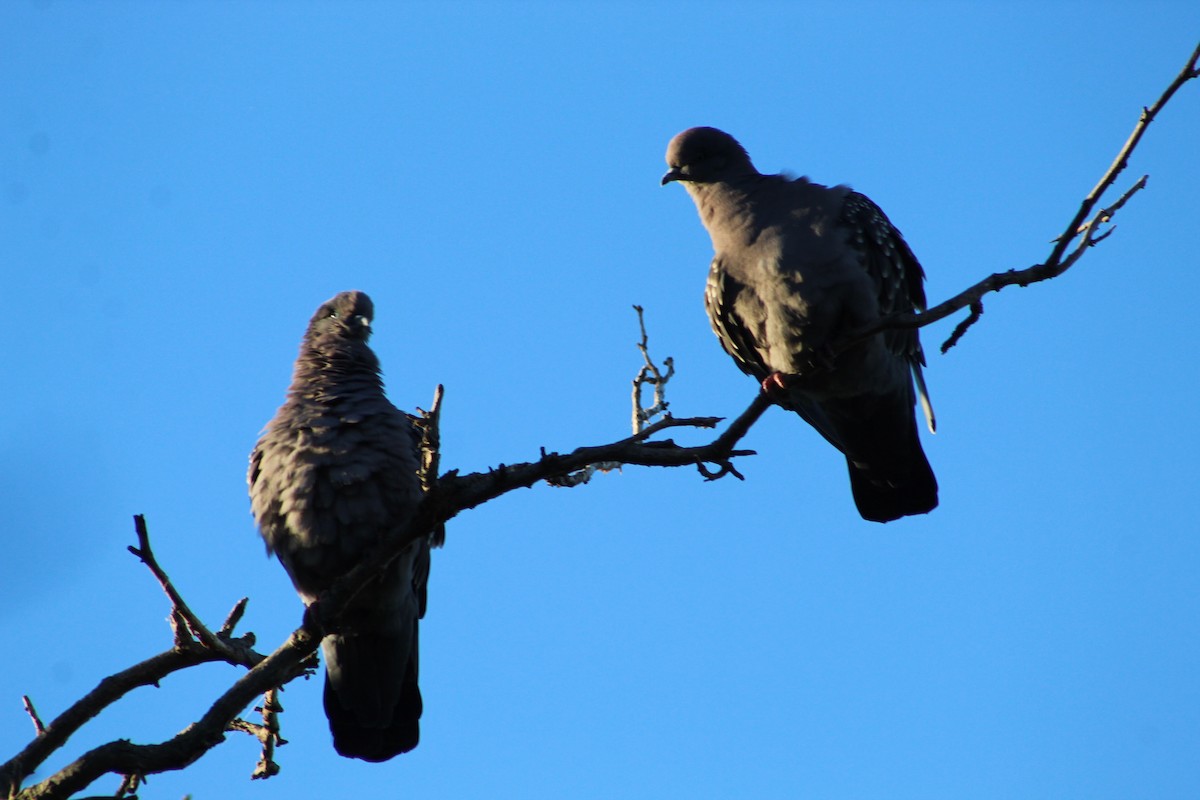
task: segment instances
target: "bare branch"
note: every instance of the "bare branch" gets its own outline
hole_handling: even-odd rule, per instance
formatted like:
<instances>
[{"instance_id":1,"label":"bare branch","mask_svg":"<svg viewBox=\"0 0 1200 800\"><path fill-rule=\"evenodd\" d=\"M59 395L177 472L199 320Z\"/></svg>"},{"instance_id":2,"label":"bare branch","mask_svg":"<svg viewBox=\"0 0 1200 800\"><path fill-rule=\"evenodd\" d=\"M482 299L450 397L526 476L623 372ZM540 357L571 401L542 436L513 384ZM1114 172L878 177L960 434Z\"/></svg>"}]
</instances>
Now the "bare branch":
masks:
<instances>
[{"instance_id":1,"label":"bare branch","mask_svg":"<svg viewBox=\"0 0 1200 800\"><path fill-rule=\"evenodd\" d=\"M1072 223L1068 225L1047 263L1057 263L1072 238L1078 234L1080 225L1102 196L1126 167L1129 159L1150 124L1174 95L1187 81L1200 77L1200 69L1197 65L1200 60L1200 44L1198 44L1181 70L1155 103L1148 108L1144 108L1138 122L1127 140L1104 175L1084 200Z\"/></svg>"},{"instance_id":2,"label":"bare branch","mask_svg":"<svg viewBox=\"0 0 1200 800\"><path fill-rule=\"evenodd\" d=\"M1198 45L1181 71L1153 105L1143 110L1132 133L1100 180L1084 199L1075 215L1065 228L1064 233L1054 240L1055 245L1046 261L1020 270L1014 269L992 274L951 298L920 314L908 313L887 316L848 337L834 348L835 353L844 352L864 340L886 329L917 329L934 323L966 307L981 308L981 297L1012 285L1025 286L1059 276L1076 263L1086 250L1108 236L1111 231L1096 236L1097 227L1110 221L1118 210L1137 192L1145 187L1149 176L1143 176L1115 202L1088 219L1103 195L1126 167L1129 159L1150 124L1183 84L1200 76L1200 45ZM980 316L974 314L958 326L942 348L944 352L954 345ZM1078 236L1083 238L1068 256L1067 249Z\"/></svg>"},{"instance_id":3,"label":"bare branch","mask_svg":"<svg viewBox=\"0 0 1200 800\"><path fill-rule=\"evenodd\" d=\"M665 387L674 374L674 363L671 357L664 358L663 365L666 369L665 375L649 355L648 344L648 337L644 321L644 309L639 305L632 306L637 314L641 336L637 346L642 355L644 363L633 380L632 399L633 414L632 427L634 435L640 433L646 423L658 415L663 414L669 417L668 404L665 398ZM643 387L648 384L654 387L652 405L648 408L644 406L642 396Z\"/></svg>"},{"instance_id":4,"label":"bare branch","mask_svg":"<svg viewBox=\"0 0 1200 800\"><path fill-rule=\"evenodd\" d=\"M231 639L227 633L214 635L196 620L153 554L144 519L139 515L134 518L139 544L138 548L130 548L150 569L173 602L172 617L175 629L175 643L171 649L104 679L91 691L47 725L42 726L34 740L12 759L0 766L0 792L13 797L65 797L83 788L100 775L108 772L140 776L160 770L131 767L102 769L91 778L66 790L47 788L33 794L34 788L19 791L19 785L85 724L132 690L142 686L156 686L169 674L201 664L219 661L252 668L267 658L253 650L254 636L249 633L238 639ZM217 646L210 646L192 637L188 630L204 630ZM226 624L231 630L245 603L236 604ZM80 763L81 759L58 773L63 775ZM49 787L56 779L52 777L38 786ZM195 623L184 622L190 616Z\"/></svg>"},{"instance_id":5,"label":"bare branch","mask_svg":"<svg viewBox=\"0 0 1200 800\"><path fill-rule=\"evenodd\" d=\"M13 792L11 796L20 800L67 798L106 773L146 775L185 768L223 740L228 724L256 697L305 673L303 665L318 647L320 639L305 625L291 634L283 645L252 668L223 693L201 718L167 741L159 744L136 745L124 739L112 741L91 750L47 779L26 789ZM0 768L0 789L17 787L20 779L12 782L7 764ZM219 660L211 652L195 645L196 655L205 660ZM175 654L171 651L158 658Z\"/></svg>"},{"instance_id":6,"label":"bare branch","mask_svg":"<svg viewBox=\"0 0 1200 800\"><path fill-rule=\"evenodd\" d=\"M583 469L561 476L548 477L546 481L549 485L562 488L569 488L588 483L596 472L602 472L619 471L623 465L619 462L600 462L587 465ZM545 452L543 447L543 456Z\"/></svg>"},{"instance_id":7,"label":"bare branch","mask_svg":"<svg viewBox=\"0 0 1200 800\"><path fill-rule=\"evenodd\" d=\"M173 648L102 680L98 686L49 723L28 746L12 759L0 766L0 791L7 794L17 787L86 723L107 707L135 688L154 685L171 673L201 664L222 660L219 655L194 642L183 648ZM84 783L74 790L83 789Z\"/></svg>"},{"instance_id":8,"label":"bare branch","mask_svg":"<svg viewBox=\"0 0 1200 800\"><path fill-rule=\"evenodd\" d=\"M433 401L429 411L417 409L420 416L415 421L422 431L422 440L420 445L421 459L420 477L422 488L427 493L436 484L440 468L440 417L442 401L444 397L444 387L440 383L435 390ZM432 535L430 544L434 547L443 546L445 539L445 525L439 525Z\"/></svg>"},{"instance_id":9,"label":"bare branch","mask_svg":"<svg viewBox=\"0 0 1200 800\"><path fill-rule=\"evenodd\" d=\"M732 462L727 461L722 463L717 471L712 471L702 463L697 463L696 466L698 470L707 481L713 481L721 478L730 473L739 480L745 480L745 478L734 466Z\"/></svg>"},{"instance_id":10,"label":"bare branch","mask_svg":"<svg viewBox=\"0 0 1200 800\"><path fill-rule=\"evenodd\" d=\"M278 689L274 688L265 692L263 706L255 706L255 710L261 713L263 721L262 725L249 722L240 718L235 718L228 723L226 730L246 732L258 739L262 746L261 756L251 775L251 779L264 779L279 774L280 768L273 758L276 745L283 745L287 742L279 736L278 714L284 710L278 701Z\"/></svg>"},{"instance_id":11,"label":"bare branch","mask_svg":"<svg viewBox=\"0 0 1200 800\"><path fill-rule=\"evenodd\" d=\"M641 433L609 444L578 448L567 454L548 452L536 462L500 466L488 472L462 476L452 474L442 477L437 489L439 512L453 515L488 501L516 488L526 488L540 481L558 478L593 464L606 462L655 467L689 466L703 462L721 464L735 454L732 447L740 436L730 439L724 435L710 444L693 447L683 447L670 440L644 441ZM660 429L671 427L710 428L716 423L716 418L666 419ZM760 402L756 395L755 405Z\"/></svg>"},{"instance_id":12,"label":"bare branch","mask_svg":"<svg viewBox=\"0 0 1200 800\"><path fill-rule=\"evenodd\" d=\"M696 417L678 418L668 415L646 426L629 439L633 441L645 441L662 430L677 427L708 428L714 428L722 421L722 417Z\"/></svg>"},{"instance_id":13,"label":"bare branch","mask_svg":"<svg viewBox=\"0 0 1200 800\"><path fill-rule=\"evenodd\" d=\"M122 782L115 795L118 798L132 795L144 781L144 776L135 773L123 776Z\"/></svg>"},{"instance_id":14,"label":"bare branch","mask_svg":"<svg viewBox=\"0 0 1200 800\"><path fill-rule=\"evenodd\" d=\"M949 338L940 347L941 353L944 354L951 348L956 345L958 341L973 324L979 320L983 313L983 306L982 301L978 300L971 303L971 314L957 325Z\"/></svg>"},{"instance_id":15,"label":"bare branch","mask_svg":"<svg viewBox=\"0 0 1200 800\"><path fill-rule=\"evenodd\" d=\"M283 708L278 699L281 687L274 687L265 693L263 704L260 709L266 736L263 742L261 756L252 775L252 779L264 779L278 774L280 769L273 759L275 747L286 743L279 735L279 727L278 714L283 712Z\"/></svg>"},{"instance_id":16,"label":"bare branch","mask_svg":"<svg viewBox=\"0 0 1200 800\"><path fill-rule=\"evenodd\" d=\"M240 621L248 604L248 598L243 596L235 605L218 631L217 636L221 638L226 638L232 635L233 630ZM250 644L253 645L253 634L247 634L251 639Z\"/></svg>"},{"instance_id":17,"label":"bare branch","mask_svg":"<svg viewBox=\"0 0 1200 800\"><path fill-rule=\"evenodd\" d=\"M36 734L40 735L45 733L45 727L28 695L23 695L22 700L24 709L30 717L34 725Z\"/></svg>"},{"instance_id":18,"label":"bare branch","mask_svg":"<svg viewBox=\"0 0 1200 800\"><path fill-rule=\"evenodd\" d=\"M157 561L150 544L147 525L144 516L139 514L134 517L136 534L139 542L137 547L130 546L127 549L147 566L158 581L172 603L172 626L175 632L177 646L186 645L185 628L178 623L185 622L187 630L198 639L203 646L219 654L221 659L233 664L254 665L245 661L245 649L231 647L226 640L209 630L190 609Z\"/></svg>"}]
</instances>

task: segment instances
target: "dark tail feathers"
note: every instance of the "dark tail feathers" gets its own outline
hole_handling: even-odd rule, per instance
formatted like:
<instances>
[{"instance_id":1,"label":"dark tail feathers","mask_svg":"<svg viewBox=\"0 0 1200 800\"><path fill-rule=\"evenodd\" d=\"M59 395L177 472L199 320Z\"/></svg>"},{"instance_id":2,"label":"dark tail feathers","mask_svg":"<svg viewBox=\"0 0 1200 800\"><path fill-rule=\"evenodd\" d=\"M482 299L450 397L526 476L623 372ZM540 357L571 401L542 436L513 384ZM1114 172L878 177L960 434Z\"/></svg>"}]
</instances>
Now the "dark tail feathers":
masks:
<instances>
[{"instance_id":1,"label":"dark tail feathers","mask_svg":"<svg viewBox=\"0 0 1200 800\"><path fill-rule=\"evenodd\" d=\"M863 399L863 404L835 422L847 459L853 495L861 516L869 521L886 522L905 516L928 513L938 505L938 484L920 442L911 387L908 392Z\"/></svg>"},{"instance_id":2,"label":"dark tail feathers","mask_svg":"<svg viewBox=\"0 0 1200 800\"><path fill-rule=\"evenodd\" d=\"M418 664L416 623L414 619L411 641L404 637L373 635L330 636L322 644L327 663L324 702L335 749L343 756L374 762L382 762L414 749L419 741L419 720L424 709L418 683Z\"/></svg>"},{"instance_id":3,"label":"dark tail feathers","mask_svg":"<svg viewBox=\"0 0 1200 800\"><path fill-rule=\"evenodd\" d=\"M854 500L861 516L869 521L886 522L905 516L927 513L938 505L938 488L936 479L922 448L917 428L912 387L910 382L904 389L889 393L832 399L819 402L799 394L789 399L785 406L799 414L846 456Z\"/></svg>"},{"instance_id":4,"label":"dark tail feathers","mask_svg":"<svg viewBox=\"0 0 1200 800\"><path fill-rule=\"evenodd\" d=\"M938 487L936 479L918 441L915 450L910 456L902 471L892 470L884 474L868 465L861 465L847 458L853 496L860 515L866 520L878 522L887 522L906 516L928 513L938 506Z\"/></svg>"}]
</instances>

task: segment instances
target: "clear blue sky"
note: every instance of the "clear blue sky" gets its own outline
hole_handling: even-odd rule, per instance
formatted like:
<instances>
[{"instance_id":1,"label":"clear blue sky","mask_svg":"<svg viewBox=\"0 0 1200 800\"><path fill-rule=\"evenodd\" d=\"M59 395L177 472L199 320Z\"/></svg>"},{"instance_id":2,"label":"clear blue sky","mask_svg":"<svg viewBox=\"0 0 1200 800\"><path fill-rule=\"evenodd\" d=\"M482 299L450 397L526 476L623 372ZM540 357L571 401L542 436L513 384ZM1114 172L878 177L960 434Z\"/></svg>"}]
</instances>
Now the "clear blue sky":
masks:
<instances>
[{"instance_id":1,"label":"clear blue sky","mask_svg":"<svg viewBox=\"0 0 1200 800\"><path fill-rule=\"evenodd\" d=\"M626 435L630 380L639 364L633 303L645 305L653 351L678 363L669 398L677 415L736 415L756 392L712 337L700 302L711 246L683 189L658 185L668 138L689 125L712 124L738 135L763 171L787 170L865 191L885 209L925 264L931 301L942 300L991 272L1039 262L1130 131L1200 39L1200 5L1177 3L579 4L11 3L0 10L0 290L9 306L1 420L0 758L10 757L32 734L21 693L49 719L106 675L169 646L166 598L125 547L134 541L131 514L146 513L159 556L194 607L215 626L241 595L252 598L244 624L269 651L300 621L301 607L279 565L265 557L244 496L246 454L283 397L301 332L316 305L341 289L367 290L377 303L376 342L393 402L412 409L445 383L444 467L475 470ZM581 488L524 490L455 519L434 561L422 638L423 742L416 752L377 766L338 758L330 746L316 679L287 687L279 777L250 785L257 743L238 733L185 772L152 777L143 797L702 798L1191 798L1200 782L1200 532L1197 517L1196 219L1200 218L1200 83L1190 84L1159 119L1120 184L1150 172L1150 186L1120 214L1118 231L1060 280L991 297L983 320L948 357L935 354L951 322L924 331L939 434L924 438L943 498L935 514L881 526L858 519L841 458L800 420L774 409L749 436L744 482L703 483L694 471L630 468ZM141 691L104 714L48 767L112 737L159 742L197 717L238 672L215 665Z\"/></svg>"}]
</instances>

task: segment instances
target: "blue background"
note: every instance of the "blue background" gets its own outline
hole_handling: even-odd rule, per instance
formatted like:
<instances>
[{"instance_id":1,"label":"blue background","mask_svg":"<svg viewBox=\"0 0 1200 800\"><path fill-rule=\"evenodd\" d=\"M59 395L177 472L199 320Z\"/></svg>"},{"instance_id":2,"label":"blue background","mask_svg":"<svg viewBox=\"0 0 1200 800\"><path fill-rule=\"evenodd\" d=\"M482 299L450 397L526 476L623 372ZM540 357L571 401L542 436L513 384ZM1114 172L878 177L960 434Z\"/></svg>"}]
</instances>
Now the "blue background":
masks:
<instances>
[{"instance_id":1,"label":"blue background","mask_svg":"<svg viewBox=\"0 0 1200 800\"><path fill-rule=\"evenodd\" d=\"M0 289L6 305L0 424L0 637L0 758L12 756L33 734L19 697L27 692L48 720L109 674L170 646L165 597L125 546L134 542L131 514L146 513L159 557L194 608L215 627L240 596L252 598L244 625L270 651L300 622L301 607L279 565L265 557L244 496L245 456L283 396L306 319L337 290L368 290L377 306L375 343L394 403L412 409L446 384L443 467L469 471L626 436L638 330L631 304L645 305L653 354L677 360L669 397L676 415L737 415L755 394L710 334L700 300L711 247L683 190L659 185L668 138L689 125L712 124L738 135L763 171L787 170L863 190L884 208L924 262L933 303L993 272L1037 263L1199 39L1200 9L1194 2L573 4L13 3L0 5ZM746 481L703 482L694 470L626 469L579 488L521 490L454 520L434 563L422 640L423 744L412 754L375 766L336 757L321 713L319 678L287 687L279 777L249 784L258 743L238 733L186 771L152 777L143 797L833 798L1196 797L1200 773L1196 324L1200 82L1189 83L1152 128L1117 189L1149 172L1150 184L1118 217L1118 230L1061 279L989 297L983 320L948 357L935 354L952 320L923 331L940 433L924 440L942 488L935 513L879 527L856 516L842 459L798 419L773 409L747 437ZM159 742L188 725L239 672L217 664L173 677L104 712L38 775L113 737Z\"/></svg>"}]
</instances>

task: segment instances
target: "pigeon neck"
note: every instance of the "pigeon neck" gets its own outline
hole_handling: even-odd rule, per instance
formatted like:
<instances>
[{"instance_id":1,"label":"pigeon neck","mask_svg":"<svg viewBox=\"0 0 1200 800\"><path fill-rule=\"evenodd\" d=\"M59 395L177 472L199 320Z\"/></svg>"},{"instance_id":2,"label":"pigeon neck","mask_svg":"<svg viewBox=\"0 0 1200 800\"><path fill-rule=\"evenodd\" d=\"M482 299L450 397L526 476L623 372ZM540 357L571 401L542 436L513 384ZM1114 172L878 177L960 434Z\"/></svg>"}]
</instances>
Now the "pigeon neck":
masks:
<instances>
[{"instance_id":1,"label":"pigeon neck","mask_svg":"<svg viewBox=\"0 0 1200 800\"><path fill-rule=\"evenodd\" d=\"M382 391L382 381L378 359L365 342L344 344L333 347L323 347L307 342L302 347L301 357L297 362L292 384L292 389L306 394L336 387L344 388L351 383L357 388L376 388Z\"/></svg>"},{"instance_id":2,"label":"pigeon neck","mask_svg":"<svg viewBox=\"0 0 1200 800\"><path fill-rule=\"evenodd\" d=\"M731 237L738 238L736 232L746 230L754 221L756 204L753 197L760 181L752 179L733 182L721 181L709 183L691 183L686 185L695 203L703 224L713 240L714 249L719 252Z\"/></svg>"}]
</instances>

